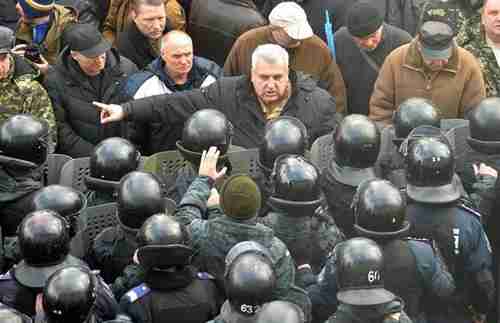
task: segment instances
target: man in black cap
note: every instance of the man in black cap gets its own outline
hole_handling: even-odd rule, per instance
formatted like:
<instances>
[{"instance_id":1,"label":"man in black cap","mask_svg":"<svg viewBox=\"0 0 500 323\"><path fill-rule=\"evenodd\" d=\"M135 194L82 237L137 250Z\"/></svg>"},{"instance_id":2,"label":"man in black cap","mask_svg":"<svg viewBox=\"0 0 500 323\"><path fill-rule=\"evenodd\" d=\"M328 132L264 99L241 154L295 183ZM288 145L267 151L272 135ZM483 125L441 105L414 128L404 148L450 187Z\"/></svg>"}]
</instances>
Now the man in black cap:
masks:
<instances>
[{"instance_id":1,"label":"man in black cap","mask_svg":"<svg viewBox=\"0 0 500 323\"><path fill-rule=\"evenodd\" d=\"M257 242L269 249L277 278L277 284L272 298L292 301L301 307L309 318L310 315L310 302L303 290L295 286L295 264L288 250L283 242L274 236L273 230L255 221L261 204L261 195L257 185L249 176L241 174L233 175L226 180L220 190L220 203L223 214L219 211L208 209L208 220L204 220L203 216L206 212L208 199L215 181L225 175L226 169L217 170L217 161L220 154L216 147L210 147L209 152L204 151L202 155L199 170L199 175L190 186L177 208L176 215L181 222L187 224L192 237L192 245L195 250L195 257L193 263L203 270L214 276L218 286L222 288L224 284L225 258L230 249L239 242L250 240Z\"/></svg>"},{"instance_id":2,"label":"man in black cap","mask_svg":"<svg viewBox=\"0 0 500 323\"><path fill-rule=\"evenodd\" d=\"M465 114L485 97L485 87L480 67L475 57L469 52L455 44L453 29L445 23L436 21L427 21L421 26L418 36L409 44L403 45L392 52L386 59L379 73L370 102L369 115L372 120L387 124L392 122L391 118L394 110L405 100L411 97L421 97L429 99L438 108L442 118L463 118Z\"/></svg>"},{"instance_id":3,"label":"man in black cap","mask_svg":"<svg viewBox=\"0 0 500 323\"><path fill-rule=\"evenodd\" d=\"M90 155L95 145L105 138L122 135L121 126L118 122L103 127L99 123L99 113L92 105L92 101L101 101L109 103L119 103L121 91L127 76L137 71L136 67L132 62L117 53L92 24L74 24L63 34L69 45L61 54L55 67L54 72L49 75L47 82L48 92L54 107L58 126L59 144L58 151L73 157L85 157Z\"/></svg>"},{"instance_id":4,"label":"man in black cap","mask_svg":"<svg viewBox=\"0 0 500 323\"><path fill-rule=\"evenodd\" d=\"M347 25L341 28L335 32L336 54L336 60L342 73L346 85L348 114L356 113L368 115L369 100L380 68L384 61L386 56L396 48L411 41L411 36L406 31L385 23L382 15L372 1L358 1L350 7L347 17Z\"/></svg>"}]
</instances>

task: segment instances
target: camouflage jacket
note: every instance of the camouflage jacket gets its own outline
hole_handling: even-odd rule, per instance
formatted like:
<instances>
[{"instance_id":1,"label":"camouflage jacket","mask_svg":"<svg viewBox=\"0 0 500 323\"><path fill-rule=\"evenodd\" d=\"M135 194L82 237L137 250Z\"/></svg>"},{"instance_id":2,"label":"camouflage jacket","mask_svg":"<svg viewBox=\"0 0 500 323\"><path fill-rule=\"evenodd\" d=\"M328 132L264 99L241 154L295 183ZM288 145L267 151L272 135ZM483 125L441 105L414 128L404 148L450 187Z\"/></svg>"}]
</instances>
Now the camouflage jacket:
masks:
<instances>
[{"instance_id":1,"label":"camouflage jacket","mask_svg":"<svg viewBox=\"0 0 500 323\"><path fill-rule=\"evenodd\" d=\"M466 50L470 51L478 60L481 68L486 88L486 93L487 97L496 96L500 96L500 67L497 61L494 53L486 41L484 32L480 26L479 22L475 23L471 21L470 25L467 25L466 30L462 41L466 42L463 46Z\"/></svg>"},{"instance_id":2,"label":"camouflage jacket","mask_svg":"<svg viewBox=\"0 0 500 323\"><path fill-rule=\"evenodd\" d=\"M288 250L283 242L274 236L273 230L255 222L255 219L247 220L236 220L224 215L213 217L209 214L209 220L203 220L202 215L206 213L206 204L214 181L205 176L199 176L193 182L184 196L176 211L176 217L182 222L187 225L192 239L191 245L195 251L193 262L201 271L205 271L215 276L218 286L223 287L225 264L225 256L232 247L241 241L256 241L269 249L277 278L277 286L274 292L274 298L293 302L302 308L307 318L310 318L311 304L304 290L295 285L295 264Z\"/></svg>"},{"instance_id":3,"label":"camouflage jacket","mask_svg":"<svg viewBox=\"0 0 500 323\"><path fill-rule=\"evenodd\" d=\"M0 111L0 123L15 114L30 114L39 119L44 120L48 123L52 142L54 146L57 141L57 130L54 113L51 101L46 91L38 81L36 81L40 73L34 69L23 59L15 55L10 55L10 61L11 65L8 75L5 79L0 80L0 104L5 110Z\"/></svg>"},{"instance_id":4,"label":"camouflage jacket","mask_svg":"<svg viewBox=\"0 0 500 323\"><path fill-rule=\"evenodd\" d=\"M273 229L276 236L286 244L297 264L301 264L301 260L308 260L312 268L313 272L318 273L325 264L327 256L339 242L343 241L345 238L326 208L322 206L313 212L310 216L298 217L279 212L271 212L266 216L258 219L259 222ZM296 284L302 287L305 287L297 279L302 277L296 277ZM307 256L310 259L302 259Z\"/></svg>"}]
</instances>

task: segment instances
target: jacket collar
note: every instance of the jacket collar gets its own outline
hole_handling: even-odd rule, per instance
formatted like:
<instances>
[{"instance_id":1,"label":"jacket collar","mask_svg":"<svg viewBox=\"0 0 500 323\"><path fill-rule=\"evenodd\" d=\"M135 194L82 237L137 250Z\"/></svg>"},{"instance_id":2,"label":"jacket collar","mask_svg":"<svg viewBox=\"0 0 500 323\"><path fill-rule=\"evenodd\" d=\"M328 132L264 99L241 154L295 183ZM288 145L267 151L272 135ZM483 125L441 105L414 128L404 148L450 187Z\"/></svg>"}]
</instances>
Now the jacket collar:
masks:
<instances>
[{"instance_id":1,"label":"jacket collar","mask_svg":"<svg viewBox=\"0 0 500 323\"><path fill-rule=\"evenodd\" d=\"M126 37L129 38L130 44L134 47L136 51L141 52L148 55L152 57L156 57L158 55L154 51L150 44L150 40L141 33L134 22L130 23L125 32Z\"/></svg>"},{"instance_id":2,"label":"jacket collar","mask_svg":"<svg viewBox=\"0 0 500 323\"><path fill-rule=\"evenodd\" d=\"M241 77L237 90L239 98L238 102L243 103L242 106L246 108L256 115L259 118L265 121L265 117L260 108L250 77L246 75ZM291 85L292 93L288 101L283 109L283 114L287 111L293 108L298 108L295 103L295 99L300 91L312 92L316 86L316 82L301 72L296 72L290 69L289 78Z\"/></svg>"},{"instance_id":3,"label":"jacket collar","mask_svg":"<svg viewBox=\"0 0 500 323\"><path fill-rule=\"evenodd\" d=\"M167 271L153 270L145 271L145 283L153 289L162 290L169 290L183 288L189 285L194 279L196 274L195 272L195 268L191 266L186 266L175 271ZM144 270L142 266L140 270Z\"/></svg>"},{"instance_id":4,"label":"jacket collar","mask_svg":"<svg viewBox=\"0 0 500 323\"><path fill-rule=\"evenodd\" d=\"M165 64L162 58L158 57L147 66L146 70L154 74L170 89L174 89L176 85L174 81L165 71ZM191 89L193 88L197 88L202 84L195 84L198 82L202 82L210 72L204 71L199 67L198 62L198 57L194 55L193 60L192 68L188 75L187 85L188 83Z\"/></svg>"},{"instance_id":5,"label":"jacket collar","mask_svg":"<svg viewBox=\"0 0 500 323\"><path fill-rule=\"evenodd\" d=\"M256 5L255 4L252 0L221 0L221 2L239 6L248 8L257 9Z\"/></svg>"},{"instance_id":6,"label":"jacket collar","mask_svg":"<svg viewBox=\"0 0 500 323\"><path fill-rule=\"evenodd\" d=\"M403 63L403 66L407 68L424 72L424 64L422 56L420 52L417 47L418 43L417 37L416 39L415 37L408 47ZM447 64L442 71L450 72L456 74L458 69L459 61L457 45L455 43L453 46L452 54Z\"/></svg>"}]
</instances>

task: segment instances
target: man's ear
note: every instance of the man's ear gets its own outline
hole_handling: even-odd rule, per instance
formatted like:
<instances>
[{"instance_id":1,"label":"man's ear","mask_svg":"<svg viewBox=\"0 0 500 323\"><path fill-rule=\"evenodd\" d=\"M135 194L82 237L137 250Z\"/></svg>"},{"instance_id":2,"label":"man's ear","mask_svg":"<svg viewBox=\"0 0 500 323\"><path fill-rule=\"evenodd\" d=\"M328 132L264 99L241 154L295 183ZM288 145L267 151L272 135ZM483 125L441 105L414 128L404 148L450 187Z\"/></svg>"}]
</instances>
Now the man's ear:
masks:
<instances>
[{"instance_id":1,"label":"man's ear","mask_svg":"<svg viewBox=\"0 0 500 323\"><path fill-rule=\"evenodd\" d=\"M130 16L133 21L135 21L135 20L137 17L137 13L135 8L130 11Z\"/></svg>"},{"instance_id":2,"label":"man's ear","mask_svg":"<svg viewBox=\"0 0 500 323\"><path fill-rule=\"evenodd\" d=\"M71 50L70 53L71 57L76 60L78 59L78 53L74 51Z\"/></svg>"}]
</instances>

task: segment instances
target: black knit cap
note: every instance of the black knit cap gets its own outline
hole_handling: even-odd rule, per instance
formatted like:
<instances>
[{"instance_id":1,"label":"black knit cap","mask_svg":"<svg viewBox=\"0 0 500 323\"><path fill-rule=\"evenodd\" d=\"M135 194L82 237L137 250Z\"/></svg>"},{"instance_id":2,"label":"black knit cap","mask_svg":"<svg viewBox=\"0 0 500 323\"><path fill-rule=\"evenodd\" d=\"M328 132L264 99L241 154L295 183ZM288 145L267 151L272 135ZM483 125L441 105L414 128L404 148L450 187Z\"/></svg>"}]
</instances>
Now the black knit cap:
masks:
<instances>
[{"instance_id":1,"label":"black knit cap","mask_svg":"<svg viewBox=\"0 0 500 323\"><path fill-rule=\"evenodd\" d=\"M353 4L350 8L348 12L347 19L347 26L348 30L351 35L356 37L363 38L368 36L376 32L380 27L383 23L383 18L381 14L377 8L373 6L371 2L365 1L360 1Z\"/></svg>"}]
</instances>

